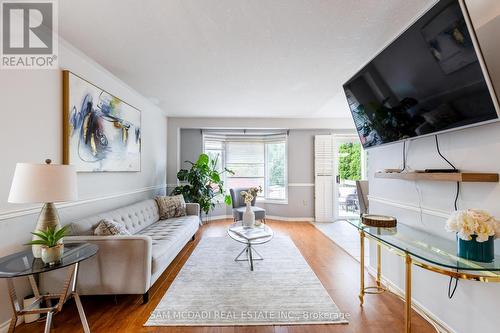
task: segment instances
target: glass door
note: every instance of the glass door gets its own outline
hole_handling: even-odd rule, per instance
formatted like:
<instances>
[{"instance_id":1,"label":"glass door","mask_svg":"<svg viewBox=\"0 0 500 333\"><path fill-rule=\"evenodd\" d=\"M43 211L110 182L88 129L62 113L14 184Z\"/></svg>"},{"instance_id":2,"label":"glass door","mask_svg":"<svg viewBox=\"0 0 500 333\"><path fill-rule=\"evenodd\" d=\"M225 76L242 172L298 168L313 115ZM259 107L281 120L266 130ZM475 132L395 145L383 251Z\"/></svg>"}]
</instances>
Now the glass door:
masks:
<instances>
[{"instance_id":1,"label":"glass door","mask_svg":"<svg viewBox=\"0 0 500 333\"><path fill-rule=\"evenodd\" d=\"M356 186L356 180L360 180L364 178L365 170L365 157L364 152L358 138L354 137L334 137L334 159L335 181L334 210L336 218L359 217L359 205Z\"/></svg>"}]
</instances>

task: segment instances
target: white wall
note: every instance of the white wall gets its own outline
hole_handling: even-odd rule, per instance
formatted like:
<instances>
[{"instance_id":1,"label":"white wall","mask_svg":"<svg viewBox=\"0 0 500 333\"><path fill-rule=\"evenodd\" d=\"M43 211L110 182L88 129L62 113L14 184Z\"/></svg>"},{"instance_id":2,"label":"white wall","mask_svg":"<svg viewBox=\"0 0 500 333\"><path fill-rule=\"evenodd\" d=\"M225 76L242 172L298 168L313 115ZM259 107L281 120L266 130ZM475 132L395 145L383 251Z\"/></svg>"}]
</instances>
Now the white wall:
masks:
<instances>
[{"instance_id":1,"label":"white wall","mask_svg":"<svg viewBox=\"0 0 500 333\"><path fill-rule=\"evenodd\" d=\"M401 144L394 144L369 151L370 212L396 216L399 222L423 229L431 233L454 240L455 235L444 231L445 216L454 210L453 205L456 184L445 182L416 182L374 178L374 172L386 168L396 168L401 166ZM500 318L497 314L500 301L500 284L492 284L460 280L455 296L450 300L447 296L448 278L437 274L413 267L413 298L457 332L496 332L500 326ZM500 158L500 122L447 134L439 135L441 152L460 169L482 172L499 172ZM496 183L463 183L458 203L459 209L468 208L478 208L485 209L500 218L500 185ZM417 169L447 167L446 163L437 155L433 137L411 141L408 153L408 164L410 168ZM384 251L382 259L382 267L383 275L404 290L404 266L401 257ZM500 240L495 240L496 252L500 254ZM371 266L376 267L375 258L371 257ZM424 210L420 218L419 206ZM372 244L371 253L376 253Z\"/></svg>"},{"instance_id":2,"label":"white wall","mask_svg":"<svg viewBox=\"0 0 500 333\"><path fill-rule=\"evenodd\" d=\"M7 203L11 180L17 162L42 162L49 157L56 163L62 163L62 75L60 70L0 70L0 110L1 120L0 142L1 152L0 175L0 257L24 248L22 244L30 239L30 234L36 223L38 209L30 210L31 205L16 205ZM167 121L164 112L94 62L66 43L61 42L59 58L61 69L68 69L101 87L141 110L142 120L142 171L129 173L82 173L78 174L79 199L83 201L59 211L63 224L87 215L121 206L163 191L166 183L166 141ZM11 315L5 281L0 279L0 324L8 320ZM22 290L21 296L27 289L24 279L19 279L18 284Z\"/></svg>"},{"instance_id":3,"label":"white wall","mask_svg":"<svg viewBox=\"0 0 500 333\"><path fill-rule=\"evenodd\" d=\"M374 172L388 168L401 168L401 143L369 150L370 212L396 216L399 222L423 229L431 233L453 240L455 236L444 231L445 217L454 210L453 206L456 184L445 182L415 182L374 178ZM455 296L451 299L447 298L448 281L447 277L418 268L413 267L413 298L456 332L497 332L500 328L500 318L498 314L500 303L500 285L460 280ZM500 172L500 122L445 134L439 136L441 152L459 169L482 172ZM500 81L500 67L497 62L499 53L498 34L500 27L500 17L481 20L480 13L492 13L483 7L489 5L491 9L498 8L495 0L483 0L478 2L466 1L470 5L481 5L482 12L470 7L472 19L480 21L481 26L477 31L486 59L494 83ZM487 210L500 218L500 183L462 183L458 204L459 208L479 208ZM408 166L412 169L437 168L449 167L437 154L433 137L411 140L408 150ZM404 265L401 258L384 250L382 260L383 275L404 290ZM496 253L500 253L500 240L495 240ZM484 20L497 25L492 31L492 26L485 25ZM376 268L375 259L372 255L370 265ZM373 243L370 250L375 251Z\"/></svg>"},{"instance_id":4,"label":"white wall","mask_svg":"<svg viewBox=\"0 0 500 333\"><path fill-rule=\"evenodd\" d=\"M252 119L230 118L213 118L209 119L199 118L169 118L169 140L168 144L169 154L168 158L169 168L167 179L170 188L176 185L176 172L182 167L186 167L183 162L187 160L195 160L202 151L202 137L200 128L210 128L267 129L274 128L289 129L288 146L288 204L257 203L257 205L265 209L267 216L272 216L295 220L312 220L314 216L314 168L313 164L314 154L313 144L315 135L336 133L341 134L352 134L352 120L342 118L318 119L270 119L256 118ZM211 216L231 215L231 208L221 204L212 212Z\"/></svg>"}]
</instances>

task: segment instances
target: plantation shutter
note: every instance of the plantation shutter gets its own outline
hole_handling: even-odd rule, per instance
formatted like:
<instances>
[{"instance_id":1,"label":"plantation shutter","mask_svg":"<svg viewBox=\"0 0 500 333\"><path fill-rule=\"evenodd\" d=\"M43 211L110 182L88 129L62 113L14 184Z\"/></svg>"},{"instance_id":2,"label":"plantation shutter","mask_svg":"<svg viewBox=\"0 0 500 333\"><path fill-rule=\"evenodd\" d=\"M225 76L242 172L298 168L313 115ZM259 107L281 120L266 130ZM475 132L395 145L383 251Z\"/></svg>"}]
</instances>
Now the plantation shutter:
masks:
<instances>
[{"instance_id":1,"label":"plantation shutter","mask_svg":"<svg viewBox=\"0 0 500 333\"><path fill-rule=\"evenodd\" d=\"M321 222L334 221L334 216L333 204L334 198L334 154L333 135L316 135L314 143L315 185L315 220Z\"/></svg>"}]
</instances>

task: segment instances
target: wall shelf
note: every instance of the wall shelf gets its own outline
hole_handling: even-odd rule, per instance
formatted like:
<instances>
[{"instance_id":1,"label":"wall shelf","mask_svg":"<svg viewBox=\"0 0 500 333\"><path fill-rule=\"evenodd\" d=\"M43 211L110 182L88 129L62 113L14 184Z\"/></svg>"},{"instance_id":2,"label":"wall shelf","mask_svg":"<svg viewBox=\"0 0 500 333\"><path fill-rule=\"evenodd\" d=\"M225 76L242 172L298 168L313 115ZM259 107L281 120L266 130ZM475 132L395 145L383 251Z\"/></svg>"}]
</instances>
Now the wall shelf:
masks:
<instances>
[{"instance_id":1,"label":"wall shelf","mask_svg":"<svg viewBox=\"0 0 500 333\"><path fill-rule=\"evenodd\" d=\"M413 172L403 172L399 173L395 172L391 173L385 172L375 172L375 178L397 179L410 180L414 181L417 180L438 181L461 182L499 182L499 173L483 173L469 172L447 173L435 173Z\"/></svg>"}]
</instances>

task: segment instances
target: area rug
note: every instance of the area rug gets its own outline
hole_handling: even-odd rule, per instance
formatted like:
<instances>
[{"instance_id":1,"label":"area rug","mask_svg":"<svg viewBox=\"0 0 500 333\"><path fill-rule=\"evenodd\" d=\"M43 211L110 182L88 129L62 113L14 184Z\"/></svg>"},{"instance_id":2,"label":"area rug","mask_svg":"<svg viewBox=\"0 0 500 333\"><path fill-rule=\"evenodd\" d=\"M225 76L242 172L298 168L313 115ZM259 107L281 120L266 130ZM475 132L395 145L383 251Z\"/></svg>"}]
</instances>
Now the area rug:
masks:
<instances>
[{"instance_id":1,"label":"area rug","mask_svg":"<svg viewBox=\"0 0 500 333\"><path fill-rule=\"evenodd\" d=\"M258 325L325 324L336 324L347 323L346 316L340 311L291 239L287 237L276 237L268 243L256 246L259 253L264 257L264 261L256 261L254 271L250 271L247 261L237 262L233 260L244 246L228 237L210 237L202 239L187 261L144 326L225 326Z\"/></svg>"}]
</instances>

